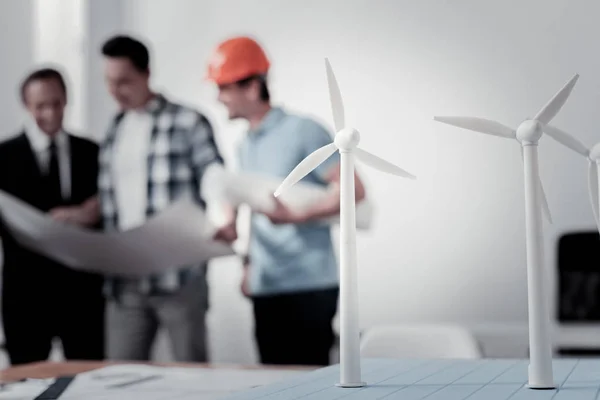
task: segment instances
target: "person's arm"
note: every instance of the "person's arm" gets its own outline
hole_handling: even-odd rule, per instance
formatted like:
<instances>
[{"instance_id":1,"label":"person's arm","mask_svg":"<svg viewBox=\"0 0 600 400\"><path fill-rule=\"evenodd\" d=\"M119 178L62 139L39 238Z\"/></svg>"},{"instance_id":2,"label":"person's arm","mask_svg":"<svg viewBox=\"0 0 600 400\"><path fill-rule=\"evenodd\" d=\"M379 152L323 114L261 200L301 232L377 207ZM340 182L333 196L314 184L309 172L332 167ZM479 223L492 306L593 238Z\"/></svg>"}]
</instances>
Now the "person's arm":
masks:
<instances>
[{"instance_id":1,"label":"person's arm","mask_svg":"<svg viewBox=\"0 0 600 400\"><path fill-rule=\"evenodd\" d=\"M94 195L79 205L74 206L58 207L51 210L50 213L53 218L60 221L71 223L83 226L90 227L96 225L100 219L100 207L97 195Z\"/></svg>"},{"instance_id":2,"label":"person's arm","mask_svg":"<svg viewBox=\"0 0 600 400\"><path fill-rule=\"evenodd\" d=\"M246 298L251 296L249 281L251 265L250 250L250 244L252 232L251 226L252 210L246 205L244 205L237 208L237 221L239 236L237 241L236 252L240 255L242 267L242 275L240 285L241 292Z\"/></svg>"},{"instance_id":3,"label":"person's arm","mask_svg":"<svg viewBox=\"0 0 600 400\"><path fill-rule=\"evenodd\" d=\"M88 225L96 225L100 221L101 215L100 205L99 200L97 195L94 195L84 202L81 206L80 214L81 220L85 222L87 226Z\"/></svg>"},{"instance_id":4,"label":"person's arm","mask_svg":"<svg viewBox=\"0 0 600 400\"><path fill-rule=\"evenodd\" d=\"M234 242L238 238L237 231L236 223L237 217L237 210L236 210L226 204L222 203L218 206L220 206L224 214L223 223L217 224L217 229L212 239L223 241L230 243Z\"/></svg>"},{"instance_id":5,"label":"person's arm","mask_svg":"<svg viewBox=\"0 0 600 400\"><path fill-rule=\"evenodd\" d=\"M327 197L306 210L299 212L295 212L289 208L278 199L274 197L275 206L273 210L265 213L273 223L304 223L333 216L338 215L340 210L340 191L339 187L340 177L340 167L339 164L332 167L326 176L325 181L329 183L331 190ZM355 200L357 203L365 198L365 188L359 176L355 172Z\"/></svg>"},{"instance_id":6,"label":"person's arm","mask_svg":"<svg viewBox=\"0 0 600 400\"><path fill-rule=\"evenodd\" d=\"M302 212L295 212L290 209L278 199L274 198L275 206L274 210L265 213L273 223L302 223L325 218L339 214L340 208L340 192L339 188L340 178L340 159L339 152L337 151L326 160L311 173L316 174L321 181L329 185L330 193L324 200L319 202L310 208ZM307 156L314 151L330 143L332 139L329 133L320 125L311 121L297 134L302 136L300 141L303 147L303 157ZM366 195L364 186L359 176L355 172L355 198L357 203L364 199Z\"/></svg>"},{"instance_id":7,"label":"person's arm","mask_svg":"<svg viewBox=\"0 0 600 400\"><path fill-rule=\"evenodd\" d=\"M248 267L250 263L250 255L249 257L251 236L252 232L251 227L252 210L246 205L242 205L236 209L236 224L238 227L238 239L236 245L236 251L241 257L243 267Z\"/></svg>"},{"instance_id":8,"label":"person's arm","mask_svg":"<svg viewBox=\"0 0 600 400\"><path fill-rule=\"evenodd\" d=\"M211 166L218 164L223 165L224 161L220 153L216 143L212 126L206 117L198 113L196 121L189 133L190 153L190 158L194 174L200 182L200 196L205 200L208 208L210 200L221 202L219 195L213 197L208 193L202 193L207 185L202 184L206 174ZM217 230L213 239L224 241L231 243L237 239L237 233L235 223L235 213L233 209L225 204L214 204L211 206L220 208L221 210L226 209L226 221Z\"/></svg>"},{"instance_id":9,"label":"person's arm","mask_svg":"<svg viewBox=\"0 0 600 400\"><path fill-rule=\"evenodd\" d=\"M81 203L77 205L56 207L50 210L49 214L56 220L88 228L98 228L101 220L101 211L97 182L99 171L99 146L91 141L83 139L73 139L72 144L72 151L79 152L84 155L85 163L78 166L81 169L85 169L93 181L84 183L80 190L84 190L87 193L94 193Z\"/></svg>"},{"instance_id":10,"label":"person's arm","mask_svg":"<svg viewBox=\"0 0 600 400\"><path fill-rule=\"evenodd\" d=\"M330 169L324 179L331 185L329 186L333 189L330 194L323 201L319 202L304 212L300 216L300 220L305 222L325 218L339 214L340 208L340 165L339 163ZM357 203L361 201L365 198L365 189L361 179L359 177L355 172L355 200Z\"/></svg>"},{"instance_id":11,"label":"person's arm","mask_svg":"<svg viewBox=\"0 0 600 400\"><path fill-rule=\"evenodd\" d=\"M50 215L56 220L74 224L87 227L91 227L97 224L100 219L100 207L97 195L94 195L79 205L75 206L58 207L51 210Z\"/></svg>"}]
</instances>

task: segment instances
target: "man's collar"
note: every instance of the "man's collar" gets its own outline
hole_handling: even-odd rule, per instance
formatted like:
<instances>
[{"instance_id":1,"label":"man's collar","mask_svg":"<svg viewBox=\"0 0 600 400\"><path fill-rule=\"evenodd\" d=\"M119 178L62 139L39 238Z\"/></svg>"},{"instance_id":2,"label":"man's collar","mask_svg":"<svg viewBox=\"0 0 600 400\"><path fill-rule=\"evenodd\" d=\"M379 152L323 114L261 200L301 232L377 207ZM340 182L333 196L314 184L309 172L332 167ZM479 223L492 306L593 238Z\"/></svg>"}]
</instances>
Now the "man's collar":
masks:
<instances>
[{"instance_id":1,"label":"man's collar","mask_svg":"<svg viewBox=\"0 0 600 400\"><path fill-rule=\"evenodd\" d=\"M36 151L44 151L48 149L50 145L52 138L47 134L39 129L39 128L35 122L27 122L25 128L25 133L27 137L31 144L32 148ZM67 139L67 135L62 129L53 137L59 145L63 143Z\"/></svg>"},{"instance_id":2,"label":"man's collar","mask_svg":"<svg viewBox=\"0 0 600 400\"><path fill-rule=\"evenodd\" d=\"M146 112L155 115L161 112L164 108L168 101L165 96L160 93L155 93L151 99L139 110L135 110L132 112L139 112L141 113ZM128 111L126 110L122 110L116 115L115 120L117 124L121 119Z\"/></svg>"},{"instance_id":3,"label":"man's collar","mask_svg":"<svg viewBox=\"0 0 600 400\"><path fill-rule=\"evenodd\" d=\"M275 126L286 116L286 112L280 107L272 107L267 113L264 117L259 126L254 129L250 130L249 134L257 135L265 132Z\"/></svg>"},{"instance_id":4,"label":"man's collar","mask_svg":"<svg viewBox=\"0 0 600 400\"><path fill-rule=\"evenodd\" d=\"M161 111L166 104L167 102L166 98L161 94L159 93L155 93L154 95L145 106L144 110L152 114Z\"/></svg>"}]
</instances>

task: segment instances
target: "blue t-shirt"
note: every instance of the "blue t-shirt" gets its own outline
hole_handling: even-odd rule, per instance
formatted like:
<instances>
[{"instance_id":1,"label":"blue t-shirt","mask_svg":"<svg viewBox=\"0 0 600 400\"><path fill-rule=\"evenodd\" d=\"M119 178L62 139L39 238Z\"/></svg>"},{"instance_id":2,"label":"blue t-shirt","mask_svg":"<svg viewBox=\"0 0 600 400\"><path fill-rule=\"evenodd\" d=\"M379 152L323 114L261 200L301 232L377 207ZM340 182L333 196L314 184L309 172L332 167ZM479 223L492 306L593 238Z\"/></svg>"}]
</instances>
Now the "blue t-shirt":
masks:
<instances>
[{"instance_id":1,"label":"blue t-shirt","mask_svg":"<svg viewBox=\"0 0 600 400\"><path fill-rule=\"evenodd\" d=\"M337 262L332 242L331 231L327 225L312 222L301 224L274 224L263 214L253 213L251 223L252 229L249 253L251 261L249 283L252 296L270 295L338 287L338 273ZM324 127L312 119L286 113L282 108L272 108L263 120L258 128L248 133L241 144L239 154L241 168L245 171L284 179L304 158L317 149L332 142L332 137ZM325 176L330 169L339 163L339 154L337 151L301 181L327 186Z\"/></svg>"}]
</instances>

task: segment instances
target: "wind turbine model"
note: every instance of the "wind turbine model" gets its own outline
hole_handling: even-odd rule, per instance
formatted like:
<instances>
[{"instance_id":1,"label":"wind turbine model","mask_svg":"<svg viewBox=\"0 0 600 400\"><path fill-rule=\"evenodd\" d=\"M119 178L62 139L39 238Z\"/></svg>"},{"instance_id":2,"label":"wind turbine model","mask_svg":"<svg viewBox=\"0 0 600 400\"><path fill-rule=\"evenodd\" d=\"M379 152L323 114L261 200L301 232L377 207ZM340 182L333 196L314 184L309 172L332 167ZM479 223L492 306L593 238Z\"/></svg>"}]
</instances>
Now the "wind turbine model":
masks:
<instances>
[{"instance_id":1,"label":"wind turbine model","mask_svg":"<svg viewBox=\"0 0 600 400\"><path fill-rule=\"evenodd\" d=\"M325 59L329 92L336 134L333 142L318 149L309 155L296 166L284 180L274 194L276 197L296 183L332 155L337 149L340 153L341 163L340 194L340 339L340 381L336 386L352 388L361 387L366 384L361 380L359 334L356 242L354 167L354 157L371 167L387 173L415 180L413 175L390 163L357 147L360 139L360 133L355 129L345 126L345 114L341 94L328 58Z\"/></svg>"},{"instance_id":2,"label":"wind turbine model","mask_svg":"<svg viewBox=\"0 0 600 400\"><path fill-rule=\"evenodd\" d=\"M552 137L553 139L588 159L588 184L590 199L595 220L597 227L600 233L600 198L599 191L600 147L600 142L589 149L580 141L571 135L560 129L548 124L544 129L545 133Z\"/></svg>"},{"instance_id":3,"label":"wind turbine model","mask_svg":"<svg viewBox=\"0 0 600 400\"><path fill-rule=\"evenodd\" d=\"M529 387L533 389L551 389L556 387L553 378L550 321L546 298L543 250L543 235L540 208L540 197L545 201L545 196L541 187L538 163L538 142L547 128L547 124L555 117L567 100L579 76L575 75L555 95L532 119L527 119L515 130L497 122L480 118L462 117L433 117L437 121L478 132L508 138L516 139L521 144L524 167L527 263L528 285L529 340L530 354L529 377Z\"/></svg>"}]
</instances>

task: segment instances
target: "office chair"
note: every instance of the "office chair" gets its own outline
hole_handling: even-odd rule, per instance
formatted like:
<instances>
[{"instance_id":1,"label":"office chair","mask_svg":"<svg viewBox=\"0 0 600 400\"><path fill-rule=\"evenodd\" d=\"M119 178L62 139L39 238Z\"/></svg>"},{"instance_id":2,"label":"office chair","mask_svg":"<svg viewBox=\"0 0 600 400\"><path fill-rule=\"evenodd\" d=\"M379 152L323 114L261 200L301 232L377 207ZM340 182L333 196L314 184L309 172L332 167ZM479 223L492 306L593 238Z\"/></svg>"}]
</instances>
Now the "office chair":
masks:
<instances>
[{"instance_id":1,"label":"office chair","mask_svg":"<svg viewBox=\"0 0 600 400\"><path fill-rule=\"evenodd\" d=\"M558 276L557 283L557 316L558 323L564 326L587 326L600 324L600 263L598 259L600 252L600 236L596 230L592 231L579 231L567 232L559 237L557 245L557 272ZM557 348L558 354L573 356L600 356L600 349L589 348L587 345L585 348L572 347L568 348L562 347Z\"/></svg>"},{"instance_id":2,"label":"office chair","mask_svg":"<svg viewBox=\"0 0 600 400\"><path fill-rule=\"evenodd\" d=\"M560 323L583 323L600 322L600 263L598 259L600 252L600 236L597 231L581 231L579 232L568 232L559 237L557 249L558 285L558 312L557 318Z\"/></svg>"},{"instance_id":3,"label":"office chair","mask_svg":"<svg viewBox=\"0 0 600 400\"><path fill-rule=\"evenodd\" d=\"M398 324L390 325L376 326L366 330L361 339L361 356L371 358L439 358L472 359L482 358L482 353L479 344L473 334L467 329L457 325L443 324Z\"/></svg>"}]
</instances>

